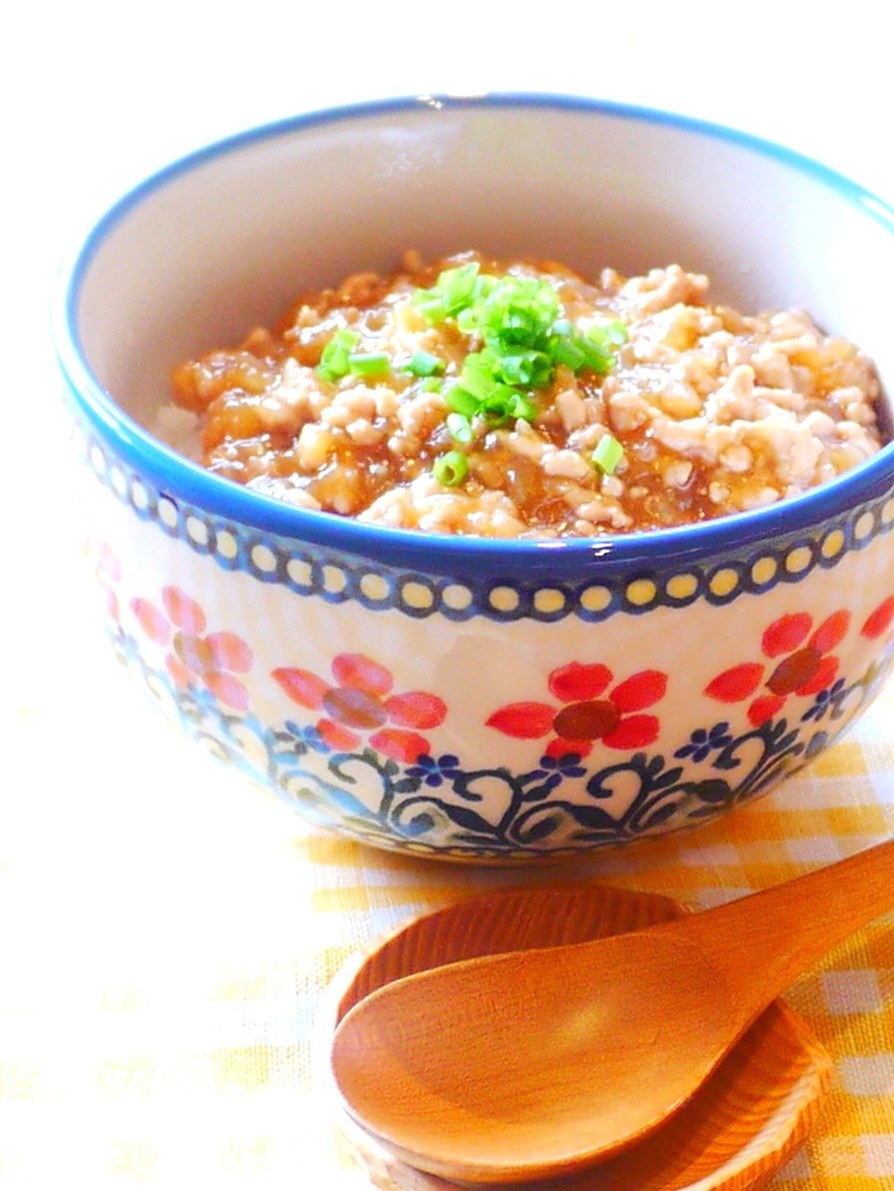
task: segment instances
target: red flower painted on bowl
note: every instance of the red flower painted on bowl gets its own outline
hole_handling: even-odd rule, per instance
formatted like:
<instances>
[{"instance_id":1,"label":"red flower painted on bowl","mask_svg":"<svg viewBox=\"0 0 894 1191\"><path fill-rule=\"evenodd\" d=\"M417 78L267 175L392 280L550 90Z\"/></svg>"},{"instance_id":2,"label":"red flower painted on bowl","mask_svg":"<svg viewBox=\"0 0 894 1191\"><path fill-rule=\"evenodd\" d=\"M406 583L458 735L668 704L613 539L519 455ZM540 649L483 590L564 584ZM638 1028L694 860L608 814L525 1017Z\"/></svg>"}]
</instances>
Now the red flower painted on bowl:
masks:
<instances>
[{"instance_id":1,"label":"red flower painted on bowl","mask_svg":"<svg viewBox=\"0 0 894 1191\"><path fill-rule=\"evenodd\" d=\"M371 746L385 756L398 761L414 763L422 756L431 755L431 744L415 729L429 729L439 726L446 716L446 705L437 696L420 691L392 693L394 680L389 669L361 654L341 653L331 663L332 682L299 668L279 668L273 672L273 677L291 699L302 707L324 713L315 724L322 741L333 749L356 749L366 738Z\"/></svg>"},{"instance_id":2,"label":"red flower painted on bowl","mask_svg":"<svg viewBox=\"0 0 894 1191\"><path fill-rule=\"evenodd\" d=\"M849 626L851 617L848 611L840 610L828 616L814 631L812 616L806 612L787 614L777 619L765 630L761 642L761 649L766 661L740 663L718 675L704 690L708 696L721 702L730 703L752 698L747 713L750 722L755 728L779 713L791 695L808 696L815 695L832 684L838 674L839 660L832 652L842 640Z\"/></svg>"},{"instance_id":3,"label":"red flower painted on bowl","mask_svg":"<svg viewBox=\"0 0 894 1191\"><path fill-rule=\"evenodd\" d=\"M173 585L162 588L162 609L144 598L131 599L131 607L142 629L155 644L166 647L165 666L176 686L183 691L192 685L207 689L222 702L240 711L246 710L249 702L248 692L236 675L249 672L253 659L252 650L238 635L228 632L205 633L208 619L199 604L180 589Z\"/></svg>"},{"instance_id":4,"label":"red flower painted on bowl","mask_svg":"<svg viewBox=\"0 0 894 1191\"><path fill-rule=\"evenodd\" d=\"M860 630L861 635L867 639L874 640L884 637L894 625L894 595L886 599L869 615Z\"/></svg>"},{"instance_id":5,"label":"red flower painted on bowl","mask_svg":"<svg viewBox=\"0 0 894 1191\"><path fill-rule=\"evenodd\" d=\"M559 705L531 701L508 704L492 714L485 723L506 735L521 739L551 738L545 748L545 755L557 759L570 754L586 757L598 741L609 748L623 750L645 747L658 739L660 723L657 717L643 712L661 700L666 692L667 674L654 670L640 671L613 686L614 674L606 665L573 662L553 670L548 677L548 686Z\"/></svg>"}]
</instances>

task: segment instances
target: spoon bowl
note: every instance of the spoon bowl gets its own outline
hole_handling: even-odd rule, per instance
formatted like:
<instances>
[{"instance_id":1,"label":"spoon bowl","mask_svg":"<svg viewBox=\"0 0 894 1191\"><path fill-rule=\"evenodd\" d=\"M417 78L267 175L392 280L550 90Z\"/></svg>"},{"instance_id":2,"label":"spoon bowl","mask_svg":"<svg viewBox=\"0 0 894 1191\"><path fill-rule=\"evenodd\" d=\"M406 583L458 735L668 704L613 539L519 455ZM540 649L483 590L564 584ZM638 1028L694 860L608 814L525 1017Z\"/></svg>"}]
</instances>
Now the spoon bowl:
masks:
<instances>
[{"instance_id":1,"label":"spoon bowl","mask_svg":"<svg viewBox=\"0 0 894 1191\"><path fill-rule=\"evenodd\" d=\"M894 840L838 864L716 909L605 939L469 959L398 980L365 997L342 1019L333 1042L332 1067L345 1107L354 1120L412 1166L467 1183L508 1183L571 1174L616 1154L648 1134L687 1103L753 1021L784 988L839 941L894 904Z\"/></svg>"},{"instance_id":2,"label":"spoon bowl","mask_svg":"<svg viewBox=\"0 0 894 1191\"><path fill-rule=\"evenodd\" d=\"M649 1137L614 1158L563 1181L566 1191L741 1191L761 1184L785 1164L803 1141L821 1109L831 1081L831 1060L804 1022L779 999L764 1012L688 1104ZM418 972L481 955L582 942L646 927L685 913L677 903L662 895L590 884L530 886L470 896L405 923L346 961L330 986L318 1022L315 1050L319 1084L332 1098L340 1138L374 1186L392 1191L443 1191L456 1185L410 1167L339 1110L329 1062L331 1039L336 1026L358 1002L386 984Z\"/></svg>"}]
</instances>

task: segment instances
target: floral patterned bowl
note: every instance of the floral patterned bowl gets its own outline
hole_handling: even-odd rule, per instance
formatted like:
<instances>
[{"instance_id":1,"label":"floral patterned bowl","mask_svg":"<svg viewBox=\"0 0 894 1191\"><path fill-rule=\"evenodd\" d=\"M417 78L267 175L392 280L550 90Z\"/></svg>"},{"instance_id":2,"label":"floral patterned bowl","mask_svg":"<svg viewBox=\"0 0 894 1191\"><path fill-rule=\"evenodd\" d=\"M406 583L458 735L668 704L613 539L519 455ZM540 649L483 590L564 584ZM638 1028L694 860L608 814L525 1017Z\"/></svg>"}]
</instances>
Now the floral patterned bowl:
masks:
<instances>
[{"instance_id":1,"label":"floral patterned bowl","mask_svg":"<svg viewBox=\"0 0 894 1191\"><path fill-rule=\"evenodd\" d=\"M176 164L123 199L91 233L68 275L55 315L58 352L92 495L91 548L101 600L117 654L184 731L320 824L375 845L456 860L490 863L567 855L704 823L770 789L834 741L877 690L894 658L894 445L834 482L782 505L679 530L585 540L506 542L439 537L371 526L285 505L212 476L166 446L150 432L175 362L198 351L238 339L250 324L274 319L301 288L325 285L360 267L387 269L408 245L431 257L471 246L500 255L549 255L589 272L609 263L626 273L674 260L709 273L720 298L747 309L798 305L869 351L890 383L894 354L886 279L894 275L894 214L851 183L785 150L691 120L566 97L496 96L471 99L407 99L314 114L234 138Z\"/></svg>"}]
</instances>

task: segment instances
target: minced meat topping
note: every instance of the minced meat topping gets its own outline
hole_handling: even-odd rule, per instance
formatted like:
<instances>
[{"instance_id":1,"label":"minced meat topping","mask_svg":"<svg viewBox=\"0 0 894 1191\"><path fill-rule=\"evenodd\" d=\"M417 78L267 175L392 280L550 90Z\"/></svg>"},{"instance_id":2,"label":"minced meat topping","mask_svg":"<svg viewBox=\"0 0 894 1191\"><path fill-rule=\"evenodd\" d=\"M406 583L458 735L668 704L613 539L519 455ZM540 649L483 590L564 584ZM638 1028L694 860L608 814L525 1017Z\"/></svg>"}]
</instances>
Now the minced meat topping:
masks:
<instances>
[{"instance_id":1,"label":"minced meat topping","mask_svg":"<svg viewBox=\"0 0 894 1191\"><path fill-rule=\"evenodd\" d=\"M629 279L608 268L591 282L555 262L495 261L470 253L426 265L409 252L399 272L388 277L359 273L337 288L303 296L276 329L254 329L238 348L215 350L174 370L174 404L197 420L202 464L223 477L304 507L400 528L485 537L542 538L645 531L700 521L777 502L821 484L875 453L882 444L877 415L881 389L871 362L853 343L819 330L804 311L790 310L745 315L708 301L708 279L673 264Z\"/></svg>"}]
</instances>

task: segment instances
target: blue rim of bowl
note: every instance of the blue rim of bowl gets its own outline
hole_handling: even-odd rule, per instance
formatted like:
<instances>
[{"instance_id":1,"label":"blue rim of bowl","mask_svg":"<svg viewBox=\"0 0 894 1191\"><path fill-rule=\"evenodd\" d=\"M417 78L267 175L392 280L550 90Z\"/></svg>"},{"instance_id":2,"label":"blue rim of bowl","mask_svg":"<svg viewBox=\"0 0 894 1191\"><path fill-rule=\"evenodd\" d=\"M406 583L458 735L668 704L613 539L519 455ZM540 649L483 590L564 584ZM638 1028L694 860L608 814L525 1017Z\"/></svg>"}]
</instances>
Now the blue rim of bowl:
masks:
<instances>
[{"instance_id":1,"label":"blue rim of bowl","mask_svg":"<svg viewBox=\"0 0 894 1191\"><path fill-rule=\"evenodd\" d=\"M303 510L215 476L162 443L118 406L89 368L77 329L77 309L81 287L94 257L107 235L144 199L177 178L213 160L253 144L340 122L345 123L388 115L481 108L540 109L593 114L654 125L666 125L704 137L724 141L778 161L832 189L894 234L894 208L849 178L792 149L730 127L671 112L595 98L547 93L508 92L467 96L437 95L399 97L312 111L235 134L190 153L159 170L127 192L99 220L77 250L72 264L63 270L52 305L51 322L57 361L75 402L100 434L136 471L156 483L160 491L214 514L268 533L391 564L445 573L458 569L483 575L547 570L568 578L595 563L607 570L701 559L714 553L818 525L869 500L885 495L894 483L894 441L889 441L877 455L816 489L768 507L697 524L636 534L608 534L586 538L500 540L434 534L369 524L331 514Z\"/></svg>"}]
</instances>

